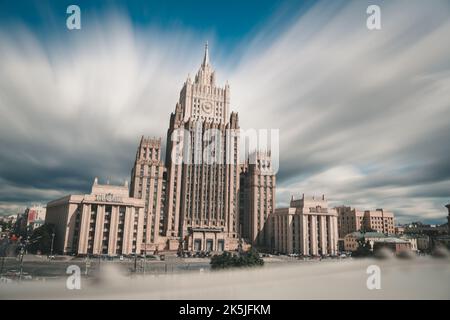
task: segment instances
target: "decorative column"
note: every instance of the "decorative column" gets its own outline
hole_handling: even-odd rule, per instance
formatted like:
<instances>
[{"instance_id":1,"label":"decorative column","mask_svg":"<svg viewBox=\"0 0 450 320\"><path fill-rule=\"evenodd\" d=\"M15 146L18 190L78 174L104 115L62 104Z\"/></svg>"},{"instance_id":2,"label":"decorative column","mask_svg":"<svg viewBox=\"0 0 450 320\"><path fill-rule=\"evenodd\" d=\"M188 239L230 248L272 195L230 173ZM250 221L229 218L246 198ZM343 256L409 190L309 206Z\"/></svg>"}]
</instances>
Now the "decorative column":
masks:
<instances>
[{"instance_id":1,"label":"decorative column","mask_svg":"<svg viewBox=\"0 0 450 320\"><path fill-rule=\"evenodd\" d=\"M318 254L318 250L317 231L317 216L315 215L311 215L311 228L310 232L311 238L311 253L312 255L316 255Z\"/></svg>"},{"instance_id":2,"label":"decorative column","mask_svg":"<svg viewBox=\"0 0 450 320\"><path fill-rule=\"evenodd\" d=\"M337 218L338 217L334 216L332 218L333 223L333 227L332 232L333 237L332 246L333 244L332 250L332 254L336 254L337 252L337 245L338 237L337 222Z\"/></svg>"},{"instance_id":3,"label":"decorative column","mask_svg":"<svg viewBox=\"0 0 450 320\"><path fill-rule=\"evenodd\" d=\"M101 254L102 252L103 231L104 221L105 209L105 205L98 205L97 213L96 218L96 222L94 238L93 254Z\"/></svg>"},{"instance_id":4,"label":"decorative column","mask_svg":"<svg viewBox=\"0 0 450 320\"><path fill-rule=\"evenodd\" d=\"M124 229L123 235L122 254L131 254L132 252L132 243L134 224L134 217L132 214L129 206L127 206L125 210Z\"/></svg>"},{"instance_id":5,"label":"decorative column","mask_svg":"<svg viewBox=\"0 0 450 320\"><path fill-rule=\"evenodd\" d=\"M331 254L333 254L332 249L333 248L332 241L332 225L331 218L333 217L328 215L326 218L327 222L327 228L328 232L327 233L328 251Z\"/></svg>"},{"instance_id":6,"label":"decorative column","mask_svg":"<svg viewBox=\"0 0 450 320\"><path fill-rule=\"evenodd\" d=\"M78 248L76 248L78 254L87 254L88 242L89 230L91 211L91 206L83 203L82 206L82 212L80 225L79 236Z\"/></svg>"},{"instance_id":7,"label":"decorative column","mask_svg":"<svg viewBox=\"0 0 450 320\"><path fill-rule=\"evenodd\" d=\"M113 206L112 209L109 226L109 233L108 254L110 255L114 255L116 254L116 250L118 237L118 215L119 207L117 206Z\"/></svg>"},{"instance_id":8,"label":"decorative column","mask_svg":"<svg viewBox=\"0 0 450 320\"><path fill-rule=\"evenodd\" d=\"M328 216L328 234L329 252L331 255L335 255L337 250L337 217L333 216Z\"/></svg>"},{"instance_id":9,"label":"decorative column","mask_svg":"<svg viewBox=\"0 0 450 320\"><path fill-rule=\"evenodd\" d=\"M326 216L322 215L319 217L320 239L319 238L320 242L321 251L322 255L324 255L328 253L327 246L326 224Z\"/></svg>"},{"instance_id":10,"label":"decorative column","mask_svg":"<svg viewBox=\"0 0 450 320\"><path fill-rule=\"evenodd\" d=\"M133 227L134 225L134 218L135 214L138 214L138 224L136 240L136 247L135 252L139 255L142 248L143 236L144 215L145 215L144 209L139 207L131 207L130 209L132 213L133 221ZM134 240L133 235L131 238L133 243ZM132 251L134 252L133 248Z\"/></svg>"}]
</instances>

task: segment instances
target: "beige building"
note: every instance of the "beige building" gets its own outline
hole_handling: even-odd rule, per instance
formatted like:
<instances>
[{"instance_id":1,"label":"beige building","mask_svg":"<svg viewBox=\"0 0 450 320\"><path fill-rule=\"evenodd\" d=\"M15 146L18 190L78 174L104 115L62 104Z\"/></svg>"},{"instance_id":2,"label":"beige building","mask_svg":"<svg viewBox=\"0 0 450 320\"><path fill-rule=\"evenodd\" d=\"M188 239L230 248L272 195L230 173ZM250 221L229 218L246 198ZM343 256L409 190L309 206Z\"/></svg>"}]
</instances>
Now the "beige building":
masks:
<instances>
[{"instance_id":1,"label":"beige building","mask_svg":"<svg viewBox=\"0 0 450 320\"><path fill-rule=\"evenodd\" d=\"M345 206L341 206L336 208L338 216L338 228L339 238L342 239L347 235L356 231L360 230L364 223L363 219L364 217L364 211L358 210L357 209Z\"/></svg>"},{"instance_id":2,"label":"beige building","mask_svg":"<svg viewBox=\"0 0 450 320\"><path fill-rule=\"evenodd\" d=\"M404 235L405 231L405 227L401 226L395 226L394 231L395 229L395 235L400 236Z\"/></svg>"},{"instance_id":3,"label":"beige building","mask_svg":"<svg viewBox=\"0 0 450 320\"><path fill-rule=\"evenodd\" d=\"M364 211L345 206L335 207L338 214L338 222L339 238L343 239L346 235L363 229L388 234L394 234L395 232L394 221L395 223L394 215L392 212L384 211L383 209L369 210L364 210Z\"/></svg>"},{"instance_id":4,"label":"beige building","mask_svg":"<svg viewBox=\"0 0 450 320\"><path fill-rule=\"evenodd\" d=\"M239 129L239 122L237 113L230 112L230 88L228 84L223 87L216 86L215 73L209 60L208 45L206 45L204 57L199 70L193 80L189 76L181 89L179 100L171 116L167 139L166 161L167 175L167 190L165 212L165 232L168 239L168 250L219 251L237 249L239 244L239 205L238 201L239 183L239 136L227 135L234 130ZM208 150L212 133L216 133L214 150ZM211 154L210 163L205 163L204 153Z\"/></svg>"},{"instance_id":5,"label":"beige building","mask_svg":"<svg viewBox=\"0 0 450 320\"><path fill-rule=\"evenodd\" d=\"M337 213L334 208L329 208L325 196L319 197L306 197L303 195L301 199L296 200L292 197L289 208L284 208L276 209L274 214L271 215L270 222L273 236L272 241L272 248L276 251L283 253L296 253L315 256L320 255L337 255L338 236Z\"/></svg>"},{"instance_id":6,"label":"beige building","mask_svg":"<svg viewBox=\"0 0 450 320\"><path fill-rule=\"evenodd\" d=\"M386 234L395 234L395 230L394 223L395 221L393 212L385 211L382 209L377 209L375 210L366 210L364 213L364 225L366 229L373 230Z\"/></svg>"},{"instance_id":7,"label":"beige building","mask_svg":"<svg viewBox=\"0 0 450 320\"><path fill-rule=\"evenodd\" d=\"M275 175L273 171L270 152L256 152L249 156L254 159L250 159L242 167L240 186L240 218L241 232L242 236L247 243L260 247L265 247L270 246L270 242L271 236L269 223L267 223L268 217L275 211L275 201L276 179Z\"/></svg>"},{"instance_id":8,"label":"beige building","mask_svg":"<svg viewBox=\"0 0 450 320\"><path fill-rule=\"evenodd\" d=\"M54 246L55 252L61 253L91 254L98 255L103 254L112 256L126 254L138 253L142 250L143 238L142 240L144 221L144 201L129 197L128 183L122 186L106 185L99 184L96 177L90 194L80 195L70 195L48 203L45 223L55 225L55 235Z\"/></svg>"},{"instance_id":9,"label":"beige building","mask_svg":"<svg viewBox=\"0 0 450 320\"><path fill-rule=\"evenodd\" d=\"M228 84L217 86L215 72L209 60L208 46L206 45L203 60L193 80L189 75L181 90L179 99L170 118L164 164L162 160L161 139L141 137L131 174L130 190L125 186L119 187L95 183L91 195L72 195L50 202L48 222L58 225L58 247L59 251L97 254L140 253L167 250L212 251L235 250L242 244L241 233L252 243L260 245L270 243L271 236L267 221L275 206L275 175L271 173L272 167L270 155L261 153L244 166L239 163L239 121L238 114L230 111L230 88ZM246 183L245 193L240 187L241 177Z\"/></svg>"},{"instance_id":10,"label":"beige building","mask_svg":"<svg viewBox=\"0 0 450 320\"><path fill-rule=\"evenodd\" d=\"M166 172L164 164L161 159L161 139L147 138L142 137L137 151L134 165L131 174L131 178L130 197L143 199L145 204L142 237L142 252L150 253L161 250L164 250L166 246L164 234L164 211L166 188L165 176Z\"/></svg>"}]
</instances>

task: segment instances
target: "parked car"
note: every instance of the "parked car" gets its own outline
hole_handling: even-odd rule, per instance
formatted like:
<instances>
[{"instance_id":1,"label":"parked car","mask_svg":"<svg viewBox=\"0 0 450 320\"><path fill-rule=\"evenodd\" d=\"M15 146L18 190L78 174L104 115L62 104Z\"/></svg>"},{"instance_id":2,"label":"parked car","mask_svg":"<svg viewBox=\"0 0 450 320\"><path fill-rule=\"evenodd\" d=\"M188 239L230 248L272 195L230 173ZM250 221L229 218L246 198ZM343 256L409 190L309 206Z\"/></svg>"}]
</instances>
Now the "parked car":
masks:
<instances>
[{"instance_id":1,"label":"parked car","mask_svg":"<svg viewBox=\"0 0 450 320\"><path fill-rule=\"evenodd\" d=\"M5 277L1 276L3 277L0 277L0 283L12 283L13 281L12 279Z\"/></svg>"}]
</instances>

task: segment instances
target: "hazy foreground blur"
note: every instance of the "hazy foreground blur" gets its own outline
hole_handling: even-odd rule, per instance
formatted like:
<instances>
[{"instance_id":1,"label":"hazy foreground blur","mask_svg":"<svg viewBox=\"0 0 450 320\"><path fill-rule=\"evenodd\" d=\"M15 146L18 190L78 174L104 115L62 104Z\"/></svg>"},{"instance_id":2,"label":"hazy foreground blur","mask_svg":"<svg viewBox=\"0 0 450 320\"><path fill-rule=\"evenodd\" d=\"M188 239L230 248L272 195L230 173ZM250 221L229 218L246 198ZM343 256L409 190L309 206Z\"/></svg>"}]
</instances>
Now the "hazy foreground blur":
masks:
<instances>
[{"instance_id":1,"label":"hazy foreground blur","mask_svg":"<svg viewBox=\"0 0 450 320\"><path fill-rule=\"evenodd\" d=\"M105 266L96 278L82 278L80 290L69 290L66 286L66 280L61 279L42 282L0 283L0 299L450 299L450 258L435 258L423 257L414 259L358 260L317 262L270 266L255 269L224 271L201 271L188 273L138 276L130 277L116 270L114 266ZM378 265L381 270L381 289L368 290L366 283L369 276L366 272L369 265Z\"/></svg>"}]
</instances>

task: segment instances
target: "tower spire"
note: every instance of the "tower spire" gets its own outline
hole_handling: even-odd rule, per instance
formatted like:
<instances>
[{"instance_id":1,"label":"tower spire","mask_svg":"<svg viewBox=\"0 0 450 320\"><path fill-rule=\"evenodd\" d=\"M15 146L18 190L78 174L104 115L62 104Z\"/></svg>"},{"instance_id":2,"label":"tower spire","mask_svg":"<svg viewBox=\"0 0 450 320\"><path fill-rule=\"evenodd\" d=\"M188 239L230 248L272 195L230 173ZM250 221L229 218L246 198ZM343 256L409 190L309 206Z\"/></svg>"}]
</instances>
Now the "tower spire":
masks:
<instances>
[{"instance_id":1,"label":"tower spire","mask_svg":"<svg viewBox=\"0 0 450 320\"><path fill-rule=\"evenodd\" d=\"M208 41L206 41L205 48L204 58L203 61L202 66L210 65L209 64L209 56L208 45Z\"/></svg>"}]
</instances>

